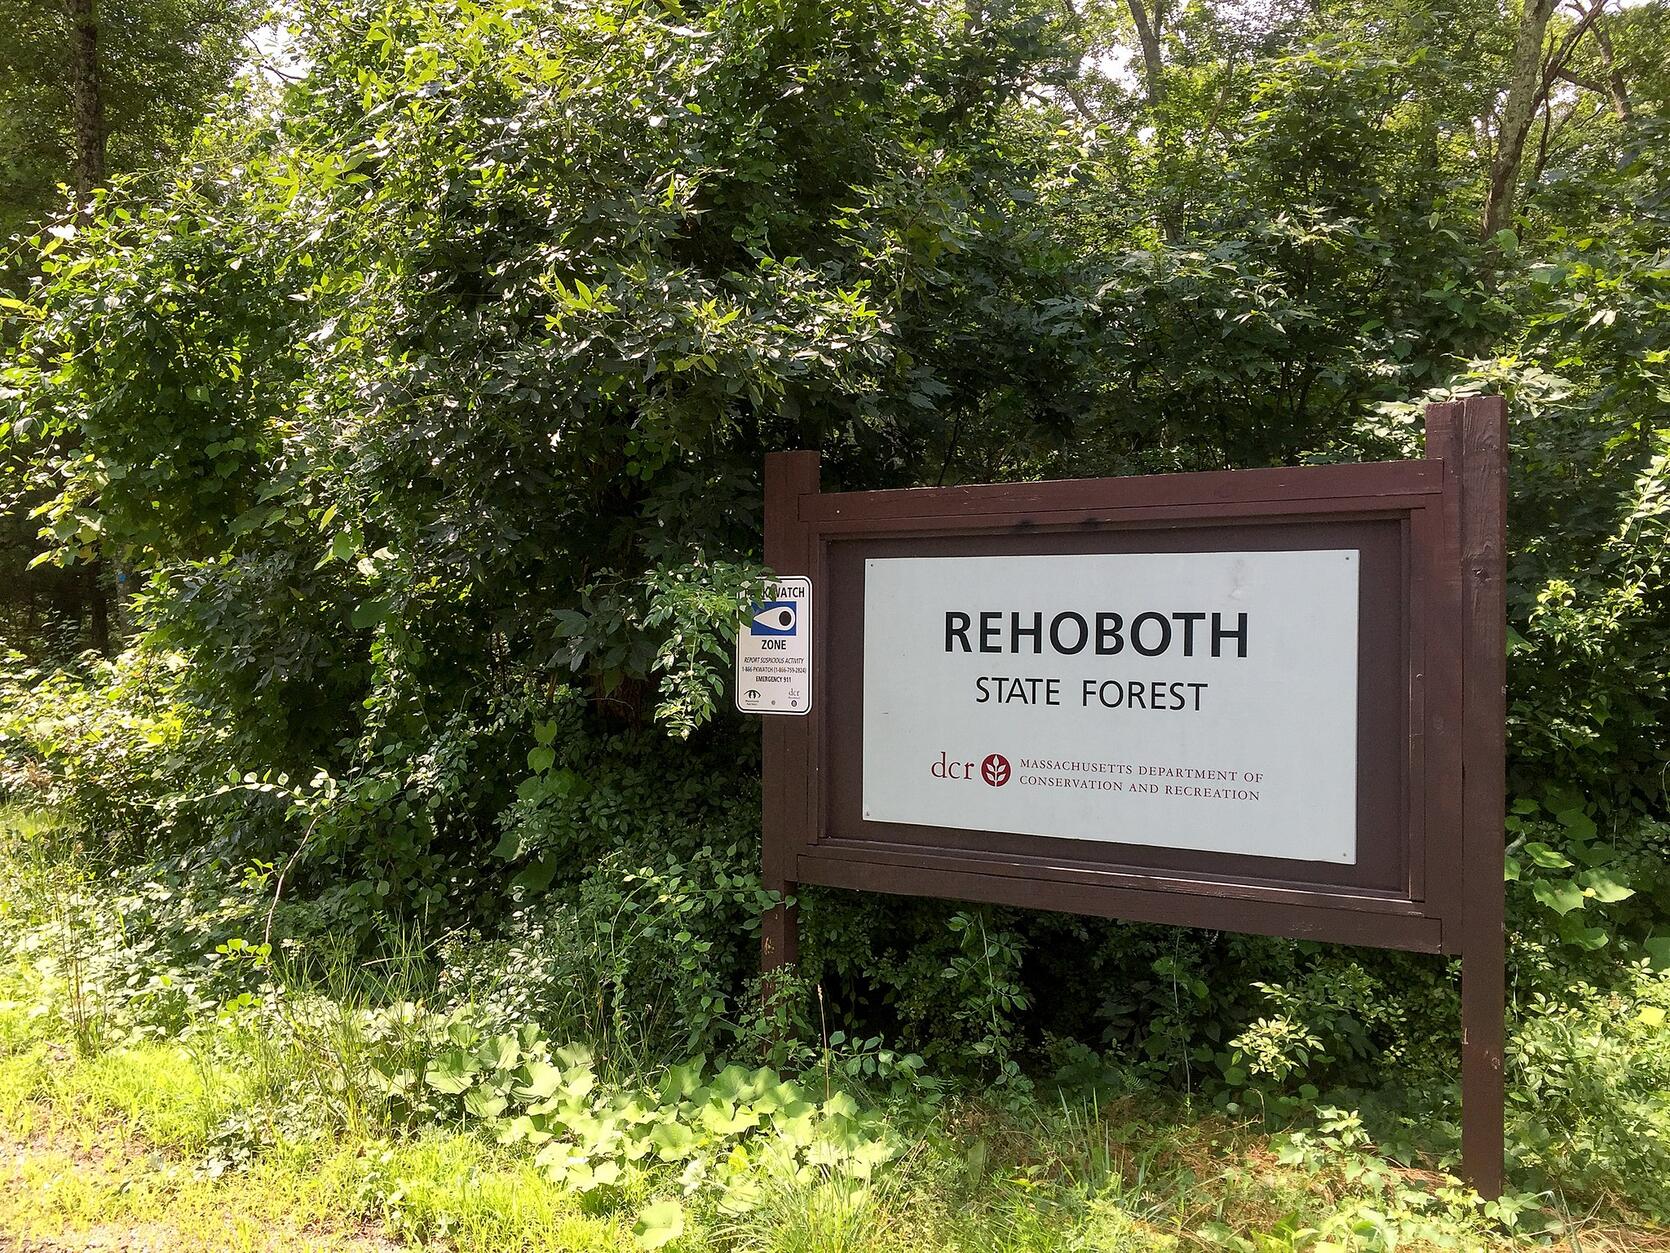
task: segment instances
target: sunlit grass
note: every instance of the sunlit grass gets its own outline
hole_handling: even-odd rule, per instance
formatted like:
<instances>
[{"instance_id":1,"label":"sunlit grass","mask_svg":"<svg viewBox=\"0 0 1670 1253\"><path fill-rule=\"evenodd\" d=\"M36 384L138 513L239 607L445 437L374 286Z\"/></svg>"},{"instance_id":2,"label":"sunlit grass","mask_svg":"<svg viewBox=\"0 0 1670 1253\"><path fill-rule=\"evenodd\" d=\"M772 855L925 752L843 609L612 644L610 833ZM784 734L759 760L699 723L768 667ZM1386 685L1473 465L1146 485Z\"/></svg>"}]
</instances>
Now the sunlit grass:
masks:
<instances>
[{"instance_id":1,"label":"sunlit grass","mask_svg":"<svg viewBox=\"0 0 1670 1253\"><path fill-rule=\"evenodd\" d=\"M635 1198L584 1198L553 1183L521 1153L496 1147L469 1131L436 1128L410 1137L365 1137L343 1131L279 1140L234 1163L218 1161L203 1129L228 1108L185 1050L163 1044L121 1048L90 1059L43 1043L0 1060L0 1234L30 1239L77 1238L124 1229L167 1249L363 1249L385 1240L479 1253L501 1250L626 1250L638 1247L631 1233ZM1080 1110L1049 1124L1008 1128L1001 1150L983 1158L972 1146L989 1143L990 1115L952 1116L871 1186L835 1180L769 1188L752 1213L696 1212L674 1250L749 1253L884 1253L936 1249L1007 1253L1234 1248L1278 1250L1312 1247L1319 1227L1368 1197L1339 1170L1280 1167L1261 1135L1211 1119L1175 1122L1137 1118L1123 1108L1094 1115ZM1613 1230L1591 1220L1580 1247L1593 1251L1670 1247L1647 1229ZM1512 1247L1516 1242L1482 1224L1448 1222L1434 1215L1460 1248ZM1342 1248L1390 1248L1384 1241L1347 1239ZM1398 1247L1438 1247L1415 1238Z\"/></svg>"},{"instance_id":2,"label":"sunlit grass","mask_svg":"<svg viewBox=\"0 0 1670 1253\"><path fill-rule=\"evenodd\" d=\"M524 1147L498 1148L480 1126L402 1128L366 1078L369 1044L352 1010L418 994L418 953L365 968L348 950L283 975L285 1014L308 1002L342 1011L298 1017L283 1034L245 1007L202 1018L179 1040L137 1039L77 1030L63 964L39 946L0 944L0 1248L10 1240L182 1250L363 1250L422 1245L461 1252L635 1250L634 1217L645 1202L682 1194L678 1169L647 1161L620 1185L583 1195L550 1180ZM1438 1178L1399 1170L1366 1151L1326 1150L1283 1160L1277 1139L1251 1123L1149 1097L1036 1102L1013 1110L965 1098L908 1126L910 1148L868 1182L826 1174L792 1181L764 1176L753 1208L729 1213L710 1190L687 1198L687 1224L672 1253L1030 1253L1229 1249L1276 1253L1333 1243L1338 1249L1531 1248L1537 1221L1518 1239ZM40 816L0 810L0 910L13 938L61 925L66 902L89 885L73 844ZM1670 1247L1665 1233L1600 1207L1567 1216L1555 1246L1605 1253Z\"/></svg>"},{"instance_id":3,"label":"sunlit grass","mask_svg":"<svg viewBox=\"0 0 1670 1253\"><path fill-rule=\"evenodd\" d=\"M101 1239L114 1246L176 1250L359 1250L387 1247L374 1225L355 1219L354 1154L321 1156L316 1146L266 1156L235 1180L215 1179L142 1143L105 1133L85 1142L55 1141L11 1148L0 1177L0 1231L21 1238L99 1244Z\"/></svg>"},{"instance_id":4,"label":"sunlit grass","mask_svg":"<svg viewBox=\"0 0 1670 1253\"><path fill-rule=\"evenodd\" d=\"M372 1153L369 1171L379 1195L375 1207L390 1230L414 1240L443 1240L459 1253L491 1253L503 1249L606 1250L634 1248L631 1212L585 1213L578 1196L552 1183L530 1163L492 1149L476 1137L433 1131L412 1140L383 1147Z\"/></svg>"}]
</instances>

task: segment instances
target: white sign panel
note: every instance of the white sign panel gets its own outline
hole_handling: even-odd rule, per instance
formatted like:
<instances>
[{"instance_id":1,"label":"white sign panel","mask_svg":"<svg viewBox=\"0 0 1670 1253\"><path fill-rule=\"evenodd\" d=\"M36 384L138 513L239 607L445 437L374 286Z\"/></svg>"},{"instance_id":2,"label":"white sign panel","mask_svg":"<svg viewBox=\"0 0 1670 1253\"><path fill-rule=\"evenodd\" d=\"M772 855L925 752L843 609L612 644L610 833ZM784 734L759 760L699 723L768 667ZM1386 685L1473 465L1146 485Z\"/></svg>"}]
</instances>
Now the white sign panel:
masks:
<instances>
[{"instance_id":1,"label":"white sign panel","mask_svg":"<svg viewBox=\"0 0 1670 1253\"><path fill-rule=\"evenodd\" d=\"M736 640L736 702L739 710L749 713L805 715L811 707L811 583L806 577L790 577L774 581L768 588L769 600L753 604Z\"/></svg>"},{"instance_id":2,"label":"white sign panel","mask_svg":"<svg viewBox=\"0 0 1670 1253\"><path fill-rule=\"evenodd\" d=\"M1353 550L898 558L865 562L863 814L869 820L1348 864L1355 864L1359 554Z\"/></svg>"}]
</instances>

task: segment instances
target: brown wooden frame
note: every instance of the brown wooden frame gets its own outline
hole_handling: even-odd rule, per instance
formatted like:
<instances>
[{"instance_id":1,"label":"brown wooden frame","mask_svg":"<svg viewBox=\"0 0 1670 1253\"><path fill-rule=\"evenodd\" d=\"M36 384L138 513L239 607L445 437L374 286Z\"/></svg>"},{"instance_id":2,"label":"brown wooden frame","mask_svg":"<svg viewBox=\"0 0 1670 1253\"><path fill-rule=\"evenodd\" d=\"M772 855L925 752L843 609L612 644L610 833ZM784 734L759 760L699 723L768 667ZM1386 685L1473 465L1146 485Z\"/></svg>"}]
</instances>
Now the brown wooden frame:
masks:
<instances>
[{"instance_id":1,"label":"brown wooden frame","mask_svg":"<svg viewBox=\"0 0 1670 1253\"><path fill-rule=\"evenodd\" d=\"M1500 1195L1503 1164L1503 848L1505 679L1505 401L1491 396L1428 406L1425 460L856 493L821 493L816 452L771 454L766 463L766 561L778 575L807 575L814 583L812 712L764 719L763 873L766 886L789 897L801 883L909 894L1462 956L1463 1169L1482 1194ZM1120 844L868 823L858 809L857 729L862 727L862 558L877 552L917 555L1075 551L1219 551L1226 549L1355 547L1364 554L1359 657L1359 866L1332 867ZM796 917L790 904L766 916L762 957L768 972L797 959Z\"/></svg>"}]
</instances>

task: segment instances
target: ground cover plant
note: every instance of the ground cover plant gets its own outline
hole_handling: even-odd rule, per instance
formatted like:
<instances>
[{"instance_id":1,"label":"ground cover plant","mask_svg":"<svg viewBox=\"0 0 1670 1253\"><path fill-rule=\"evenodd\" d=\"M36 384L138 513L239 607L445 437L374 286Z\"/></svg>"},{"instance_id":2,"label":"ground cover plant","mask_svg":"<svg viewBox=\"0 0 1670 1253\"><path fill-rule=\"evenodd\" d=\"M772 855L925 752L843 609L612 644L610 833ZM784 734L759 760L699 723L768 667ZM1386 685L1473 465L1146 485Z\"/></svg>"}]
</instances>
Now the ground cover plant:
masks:
<instances>
[{"instance_id":1,"label":"ground cover plant","mask_svg":"<svg viewBox=\"0 0 1670 1253\"><path fill-rule=\"evenodd\" d=\"M1645 1248L1670 1241L1619 1194L1582 1184L1571 1145L1554 1170L1578 1187L1484 1203L1449 1177L1401 1163L1372 1141L1358 1112L1321 1104L1300 1121L1158 1097L1137 1079L1069 1059L1037 1098L994 1102L951 1089L925 1072L920 1058L832 1035L786 1079L766 1061L775 1042L647 1073L574 1045L556 1046L510 1006L450 996L419 953L369 964L325 945L310 976L236 934L261 921L265 892L244 881L201 896L179 881L130 884L98 874L61 820L9 810L1 815L0 955L0 1229L21 1238L153 1240L165 1248L382 1248L393 1242L459 1249L1219 1249L1540 1247ZM1567 1021L1568 1030L1602 1032L1609 1014L1634 1013L1614 1069L1595 1061L1584 1092L1596 1127L1628 1116L1620 1069L1670 1066L1664 1023L1670 980L1643 977L1630 1003Z\"/></svg>"},{"instance_id":2,"label":"ground cover plant","mask_svg":"<svg viewBox=\"0 0 1670 1253\"><path fill-rule=\"evenodd\" d=\"M670 1233L676 1211L688 1247L768 1247L812 1220L807 1246L1292 1246L1610 1238L1585 1224L1619 1220L1638 1248L1670 1214L1664 975L1670 956L1665 538L1670 340L1670 82L1663 3L1282 5L661 3L306 0L257 33L238 72L230 5L202 40L203 5L156 5L120 61L123 107L141 116L110 175L57 195L19 158L0 303L0 800L8 801L5 1029L13 1142L151 1144L158 1167L102 1168L57 1212L10 1200L12 1225L168 1215L125 1198L185 1195L211 1215L243 1178L349 1217L329 1238L616 1245ZM1417 455L1422 401L1490 389L1510 399L1510 1206L1486 1212L1440 1181L1455 1159L1455 971L1441 960L936 902L807 892L800 969L769 999L758 983L758 730L727 710L728 645L759 565L759 465L768 449L819 447L830 486L859 488ZM172 32L207 105L193 131L131 66ZM520 1236L497 1204L459 1209L454 1173L499 1196L542 1187ZM36 13L5 48L79 46ZM34 63L0 95L50 112Z\"/></svg>"}]
</instances>

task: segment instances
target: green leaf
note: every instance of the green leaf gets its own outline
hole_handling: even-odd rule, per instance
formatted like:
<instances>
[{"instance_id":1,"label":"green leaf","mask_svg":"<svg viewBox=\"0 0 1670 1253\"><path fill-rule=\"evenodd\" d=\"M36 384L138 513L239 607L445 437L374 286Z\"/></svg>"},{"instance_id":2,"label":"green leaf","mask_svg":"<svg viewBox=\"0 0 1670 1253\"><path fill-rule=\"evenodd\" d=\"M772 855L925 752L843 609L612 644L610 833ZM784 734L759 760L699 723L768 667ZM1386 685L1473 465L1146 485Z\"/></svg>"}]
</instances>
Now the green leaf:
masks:
<instances>
[{"instance_id":1,"label":"green leaf","mask_svg":"<svg viewBox=\"0 0 1670 1253\"><path fill-rule=\"evenodd\" d=\"M362 602L352 611L351 622L355 629L367 629L377 626L387 618L390 606L386 599L371 599Z\"/></svg>"},{"instance_id":2,"label":"green leaf","mask_svg":"<svg viewBox=\"0 0 1670 1253\"><path fill-rule=\"evenodd\" d=\"M755 1105L761 1112L771 1113L804 1103L801 1092L793 1084L777 1080L765 1085L755 1100Z\"/></svg>"},{"instance_id":3,"label":"green leaf","mask_svg":"<svg viewBox=\"0 0 1670 1253\"><path fill-rule=\"evenodd\" d=\"M535 1129L533 1119L526 1115L519 1115L499 1126L496 1139L500 1145L510 1145L529 1138Z\"/></svg>"},{"instance_id":4,"label":"green leaf","mask_svg":"<svg viewBox=\"0 0 1670 1253\"><path fill-rule=\"evenodd\" d=\"M425 1072L424 1078L429 1087L439 1092L450 1094L462 1093L471 1086L476 1067L473 1061L460 1050L454 1049L448 1051L430 1063Z\"/></svg>"},{"instance_id":5,"label":"green leaf","mask_svg":"<svg viewBox=\"0 0 1670 1253\"><path fill-rule=\"evenodd\" d=\"M553 879L559 864L559 858L554 854L548 854L529 865L512 878L512 885L525 891L535 893L544 891Z\"/></svg>"},{"instance_id":6,"label":"green leaf","mask_svg":"<svg viewBox=\"0 0 1670 1253\"><path fill-rule=\"evenodd\" d=\"M1579 880L1585 889L1585 893L1602 903L1614 903L1628 898L1634 895L1634 889L1603 871L1594 870L1583 873Z\"/></svg>"},{"instance_id":7,"label":"green leaf","mask_svg":"<svg viewBox=\"0 0 1670 1253\"><path fill-rule=\"evenodd\" d=\"M700 1107L699 1117L702 1124L712 1135L727 1136L751 1129L757 1124L758 1118L752 1109L746 1106L740 1107L729 1101L715 1097L710 1099Z\"/></svg>"},{"instance_id":8,"label":"green leaf","mask_svg":"<svg viewBox=\"0 0 1670 1253\"><path fill-rule=\"evenodd\" d=\"M596 1185L605 1186L617 1184L621 1180L623 1172L619 1163L612 1160L605 1160L595 1164L592 1168L593 1181Z\"/></svg>"},{"instance_id":9,"label":"green leaf","mask_svg":"<svg viewBox=\"0 0 1670 1253\"><path fill-rule=\"evenodd\" d=\"M684 1233L685 1217L682 1205L677 1199L666 1199L651 1203L640 1211L633 1230L640 1244L647 1249L659 1248L678 1238Z\"/></svg>"},{"instance_id":10,"label":"green leaf","mask_svg":"<svg viewBox=\"0 0 1670 1253\"><path fill-rule=\"evenodd\" d=\"M763 1091L768 1080L764 1077L769 1075L769 1081L776 1082L775 1073L762 1068L759 1072L751 1072L747 1067L733 1063L717 1074L709 1086L714 1095L725 1100L739 1103L751 1099ZM756 1073L762 1077L756 1081Z\"/></svg>"},{"instance_id":11,"label":"green leaf","mask_svg":"<svg viewBox=\"0 0 1670 1253\"><path fill-rule=\"evenodd\" d=\"M1541 903L1563 916L1583 906L1585 899L1583 892L1574 882L1568 881L1556 882L1540 881L1532 885L1533 894Z\"/></svg>"},{"instance_id":12,"label":"green leaf","mask_svg":"<svg viewBox=\"0 0 1670 1253\"><path fill-rule=\"evenodd\" d=\"M551 768L555 760L555 752L551 747L540 746L529 751L527 755L528 768L535 773L543 773Z\"/></svg>"},{"instance_id":13,"label":"green leaf","mask_svg":"<svg viewBox=\"0 0 1670 1253\"><path fill-rule=\"evenodd\" d=\"M1534 842L1524 845L1524 852L1538 866L1550 869L1562 869L1571 867L1573 863L1566 857L1546 844Z\"/></svg>"},{"instance_id":14,"label":"green leaf","mask_svg":"<svg viewBox=\"0 0 1670 1253\"><path fill-rule=\"evenodd\" d=\"M484 1066L491 1070L508 1070L514 1068L520 1059L520 1049L516 1038L508 1033L491 1037L477 1052L477 1057Z\"/></svg>"},{"instance_id":15,"label":"green leaf","mask_svg":"<svg viewBox=\"0 0 1670 1253\"><path fill-rule=\"evenodd\" d=\"M536 1060L528 1063L523 1072L525 1079L515 1090L515 1095L520 1099L534 1101L547 1099L561 1087L562 1077L561 1071L546 1062Z\"/></svg>"},{"instance_id":16,"label":"green leaf","mask_svg":"<svg viewBox=\"0 0 1670 1253\"><path fill-rule=\"evenodd\" d=\"M465 1095L463 1104L466 1110L473 1115L480 1118L495 1118L504 1112L508 1102L505 1097L491 1088L478 1085L472 1087Z\"/></svg>"},{"instance_id":17,"label":"green leaf","mask_svg":"<svg viewBox=\"0 0 1670 1253\"><path fill-rule=\"evenodd\" d=\"M843 1091L834 1093L824 1103L823 1109L825 1114L829 1116L848 1118L856 1117L858 1110L858 1105L851 1095Z\"/></svg>"},{"instance_id":18,"label":"green leaf","mask_svg":"<svg viewBox=\"0 0 1670 1253\"><path fill-rule=\"evenodd\" d=\"M700 1086L701 1078L706 1066L706 1059L704 1055L679 1065L669 1067L662 1079L660 1090L664 1103L671 1104L692 1093Z\"/></svg>"},{"instance_id":19,"label":"green leaf","mask_svg":"<svg viewBox=\"0 0 1670 1253\"><path fill-rule=\"evenodd\" d=\"M569 1043L558 1047L553 1054L565 1070L576 1068L591 1068L594 1060L590 1046L578 1043Z\"/></svg>"},{"instance_id":20,"label":"green leaf","mask_svg":"<svg viewBox=\"0 0 1670 1253\"><path fill-rule=\"evenodd\" d=\"M1560 918L1558 929L1562 943L1588 951L1595 951L1607 945L1611 938L1604 928L1585 926L1576 915Z\"/></svg>"},{"instance_id":21,"label":"green leaf","mask_svg":"<svg viewBox=\"0 0 1670 1253\"><path fill-rule=\"evenodd\" d=\"M1593 820L1579 808L1570 808L1556 814L1557 821L1564 825L1575 839L1585 841L1592 839L1597 833L1597 827Z\"/></svg>"},{"instance_id":22,"label":"green leaf","mask_svg":"<svg viewBox=\"0 0 1670 1253\"><path fill-rule=\"evenodd\" d=\"M665 1161L674 1161L687 1157L696 1150L697 1139L692 1129L679 1121L669 1121L657 1125L650 1133L650 1138L660 1158Z\"/></svg>"}]
</instances>

